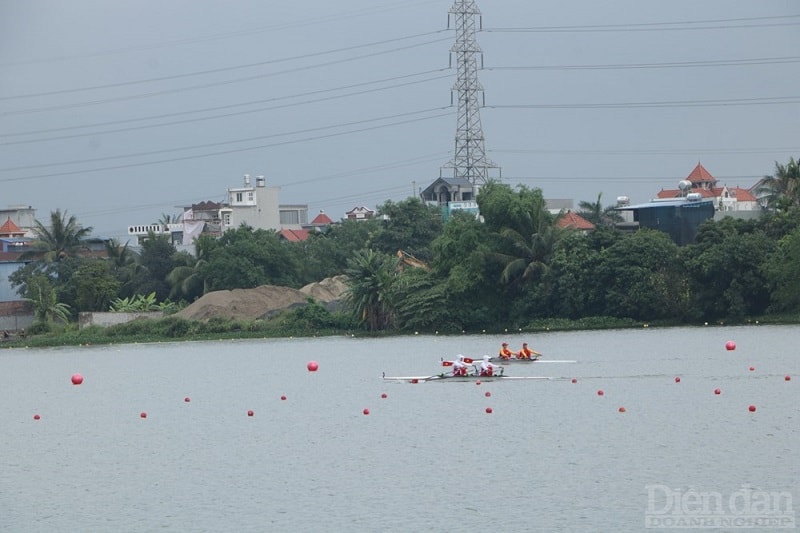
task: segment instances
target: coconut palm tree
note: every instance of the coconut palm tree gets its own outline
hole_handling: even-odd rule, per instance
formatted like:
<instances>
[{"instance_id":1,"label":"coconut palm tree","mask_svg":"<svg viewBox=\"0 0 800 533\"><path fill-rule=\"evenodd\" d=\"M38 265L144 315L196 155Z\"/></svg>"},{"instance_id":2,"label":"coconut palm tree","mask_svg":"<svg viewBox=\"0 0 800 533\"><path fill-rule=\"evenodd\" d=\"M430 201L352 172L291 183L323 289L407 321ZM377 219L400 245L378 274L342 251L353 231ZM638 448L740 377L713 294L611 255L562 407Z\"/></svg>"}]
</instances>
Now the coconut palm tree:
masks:
<instances>
[{"instance_id":1,"label":"coconut palm tree","mask_svg":"<svg viewBox=\"0 0 800 533\"><path fill-rule=\"evenodd\" d=\"M542 204L532 210L525 211L517 220L517 228L503 228L500 232L500 236L510 243L512 251L496 253L495 256L505 265L501 274L501 283L524 284L540 279L546 273L557 242L561 235L561 231L554 224L554 219Z\"/></svg>"},{"instance_id":2,"label":"coconut palm tree","mask_svg":"<svg viewBox=\"0 0 800 533\"><path fill-rule=\"evenodd\" d=\"M398 276L397 272L398 258L370 250L363 250L355 253L352 258L348 260L348 266L345 272L348 277L348 288L345 294L345 300L351 307L356 317L371 331L381 330L393 327L395 318L394 300L395 286Z\"/></svg>"},{"instance_id":3,"label":"coconut palm tree","mask_svg":"<svg viewBox=\"0 0 800 533\"><path fill-rule=\"evenodd\" d=\"M82 241L91 234L93 227L82 227L74 216L68 216L66 211L62 212L58 209L50 213L50 227L43 225L39 220L35 220L33 231L36 237L31 243L33 250L22 255L23 259L38 257L49 263L60 261L74 254L85 246Z\"/></svg>"},{"instance_id":4,"label":"coconut palm tree","mask_svg":"<svg viewBox=\"0 0 800 533\"><path fill-rule=\"evenodd\" d=\"M579 201L579 210L577 214L596 225L611 225L615 222L621 222L622 218L613 206L603 207L601 200L602 192L597 195L597 202Z\"/></svg>"},{"instance_id":5,"label":"coconut palm tree","mask_svg":"<svg viewBox=\"0 0 800 533\"><path fill-rule=\"evenodd\" d=\"M764 176L754 188L755 195L764 202L765 208L783 210L793 207L800 207L800 162L791 157L786 165L775 163L775 173L771 176Z\"/></svg>"}]
</instances>

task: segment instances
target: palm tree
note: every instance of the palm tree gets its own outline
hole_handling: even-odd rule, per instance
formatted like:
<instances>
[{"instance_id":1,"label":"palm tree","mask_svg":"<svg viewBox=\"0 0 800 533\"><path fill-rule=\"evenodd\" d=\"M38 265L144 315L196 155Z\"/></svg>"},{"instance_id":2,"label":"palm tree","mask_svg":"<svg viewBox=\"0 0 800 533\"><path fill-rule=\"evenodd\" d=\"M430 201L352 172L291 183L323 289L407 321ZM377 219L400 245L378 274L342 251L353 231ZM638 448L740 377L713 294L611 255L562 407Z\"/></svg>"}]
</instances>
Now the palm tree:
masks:
<instances>
[{"instance_id":1,"label":"palm tree","mask_svg":"<svg viewBox=\"0 0 800 533\"><path fill-rule=\"evenodd\" d=\"M47 263L60 261L72 255L85 246L82 240L91 234L93 228L80 226L74 216L68 216L66 211L62 214L59 208L55 211L51 212L49 229L38 220L35 221L33 230L37 238L31 243L34 249L22 255L23 260L33 257L40 257Z\"/></svg>"},{"instance_id":2,"label":"palm tree","mask_svg":"<svg viewBox=\"0 0 800 533\"><path fill-rule=\"evenodd\" d=\"M169 224L173 224L177 223L181 221L181 215L170 215L162 212L160 219L155 223L161 226L166 230Z\"/></svg>"},{"instance_id":3,"label":"palm tree","mask_svg":"<svg viewBox=\"0 0 800 533\"><path fill-rule=\"evenodd\" d=\"M394 296L397 277L398 258L370 250L363 250L355 253L353 257L348 260L348 266L345 272L348 277L348 288L345 294L345 300L351 307L356 317L371 331L375 331L393 327L395 316Z\"/></svg>"},{"instance_id":4,"label":"palm tree","mask_svg":"<svg viewBox=\"0 0 800 533\"><path fill-rule=\"evenodd\" d=\"M115 270L123 268L129 265L135 261L136 254L128 246L128 242L121 246L117 239L112 238L105 241L105 248L107 257L111 262Z\"/></svg>"},{"instance_id":5,"label":"palm tree","mask_svg":"<svg viewBox=\"0 0 800 533\"><path fill-rule=\"evenodd\" d=\"M69 305L57 301L56 290L45 275L39 274L32 276L26 285L25 299L31 302L34 310L34 314L38 322L42 324L47 325L57 319L65 323L69 322Z\"/></svg>"},{"instance_id":6,"label":"palm tree","mask_svg":"<svg viewBox=\"0 0 800 533\"><path fill-rule=\"evenodd\" d=\"M540 279L547 271L555 246L561 235L561 231L554 224L553 218L543 204L533 210L525 212L518 220L517 229L505 227L499 233L506 241L510 242L513 252L495 254L505 265L501 275L501 282L513 284L525 284Z\"/></svg>"},{"instance_id":7,"label":"palm tree","mask_svg":"<svg viewBox=\"0 0 800 533\"><path fill-rule=\"evenodd\" d=\"M616 210L614 206L609 206L604 209L601 202L602 192L597 195L597 202L579 201L579 210L577 214L596 225L610 225L616 222L622 221L622 218Z\"/></svg>"},{"instance_id":8,"label":"palm tree","mask_svg":"<svg viewBox=\"0 0 800 533\"><path fill-rule=\"evenodd\" d=\"M755 195L764 202L765 207L782 210L800 206L800 162L791 157L785 166L775 162L775 173L771 176L764 176L754 188Z\"/></svg>"}]
</instances>

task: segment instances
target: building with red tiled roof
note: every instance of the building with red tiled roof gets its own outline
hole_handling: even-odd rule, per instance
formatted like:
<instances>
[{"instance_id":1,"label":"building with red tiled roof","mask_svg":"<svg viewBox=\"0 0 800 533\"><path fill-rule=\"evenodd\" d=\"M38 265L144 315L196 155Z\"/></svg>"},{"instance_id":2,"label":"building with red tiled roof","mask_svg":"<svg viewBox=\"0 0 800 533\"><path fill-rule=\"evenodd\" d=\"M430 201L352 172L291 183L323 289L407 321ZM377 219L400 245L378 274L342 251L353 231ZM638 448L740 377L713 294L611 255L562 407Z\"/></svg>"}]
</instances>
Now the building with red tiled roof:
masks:
<instances>
[{"instance_id":1,"label":"building with red tiled roof","mask_svg":"<svg viewBox=\"0 0 800 533\"><path fill-rule=\"evenodd\" d=\"M23 230L8 217L6 221L0 228L0 237L22 237L25 235L25 231Z\"/></svg>"},{"instance_id":2,"label":"building with red tiled roof","mask_svg":"<svg viewBox=\"0 0 800 533\"><path fill-rule=\"evenodd\" d=\"M282 229L279 233L280 236L287 241L292 242L298 242L307 240L310 234L310 231L305 229Z\"/></svg>"},{"instance_id":3,"label":"building with red tiled roof","mask_svg":"<svg viewBox=\"0 0 800 533\"><path fill-rule=\"evenodd\" d=\"M679 189L662 189L656 196L660 199L668 199L692 196L698 199L706 199L713 200L716 212L747 211L758 211L760 207L757 198L747 189L740 187L719 186L718 181L699 161L696 166L680 185Z\"/></svg>"},{"instance_id":4,"label":"building with red tiled roof","mask_svg":"<svg viewBox=\"0 0 800 533\"><path fill-rule=\"evenodd\" d=\"M583 217L569 210L558 217L555 224L557 227L565 229L577 230L585 233L586 232L594 230L597 226Z\"/></svg>"}]
</instances>

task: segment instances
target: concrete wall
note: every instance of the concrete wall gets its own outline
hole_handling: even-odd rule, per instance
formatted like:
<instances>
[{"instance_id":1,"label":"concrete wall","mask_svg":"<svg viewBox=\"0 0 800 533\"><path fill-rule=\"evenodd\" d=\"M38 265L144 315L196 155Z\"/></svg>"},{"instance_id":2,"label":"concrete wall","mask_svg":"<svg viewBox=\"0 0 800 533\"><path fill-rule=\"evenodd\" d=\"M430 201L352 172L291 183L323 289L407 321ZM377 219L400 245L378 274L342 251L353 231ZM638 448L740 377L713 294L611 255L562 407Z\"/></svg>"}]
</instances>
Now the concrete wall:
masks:
<instances>
[{"instance_id":1,"label":"concrete wall","mask_svg":"<svg viewBox=\"0 0 800 533\"><path fill-rule=\"evenodd\" d=\"M8 302L0 302L0 331L7 331L12 332L27 328L34 322L34 316L30 304L25 301L12 301Z\"/></svg>"},{"instance_id":2,"label":"concrete wall","mask_svg":"<svg viewBox=\"0 0 800 533\"><path fill-rule=\"evenodd\" d=\"M79 327L82 328L92 325L107 327L113 325L125 323L141 318L161 318L164 316L163 312L157 311L155 312L83 312L79 313Z\"/></svg>"}]
</instances>

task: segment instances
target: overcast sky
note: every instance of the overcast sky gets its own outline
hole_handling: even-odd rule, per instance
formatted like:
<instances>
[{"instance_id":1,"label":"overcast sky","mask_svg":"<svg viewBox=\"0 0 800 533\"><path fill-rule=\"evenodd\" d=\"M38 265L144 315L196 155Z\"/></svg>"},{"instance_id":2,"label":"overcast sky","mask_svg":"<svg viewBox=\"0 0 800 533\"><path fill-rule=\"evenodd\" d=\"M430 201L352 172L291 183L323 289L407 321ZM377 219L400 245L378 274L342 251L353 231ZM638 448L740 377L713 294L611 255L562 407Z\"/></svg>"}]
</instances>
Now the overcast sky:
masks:
<instances>
[{"instance_id":1,"label":"overcast sky","mask_svg":"<svg viewBox=\"0 0 800 533\"><path fill-rule=\"evenodd\" d=\"M453 155L457 111L450 104L455 75L448 62L455 35L447 26L452 0L306 0L301 2L177 0L0 0L0 205L31 205L43 221L58 207L74 215L97 236L125 239L127 225L152 223L194 202L224 200L226 188L240 186L243 174L264 175L269 186L280 186L280 203L308 203L310 219L322 209L336 220L354 206L402 200L430 184ZM476 35L485 61L479 74L487 105L480 111L488 156L502 169L503 182L541 188L546 197L594 201L600 192L605 206L625 194L638 204L675 185L700 162L723 184L746 187L800 153L800 3L796 0L614 0L479 0L484 29Z\"/></svg>"}]
</instances>

